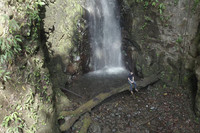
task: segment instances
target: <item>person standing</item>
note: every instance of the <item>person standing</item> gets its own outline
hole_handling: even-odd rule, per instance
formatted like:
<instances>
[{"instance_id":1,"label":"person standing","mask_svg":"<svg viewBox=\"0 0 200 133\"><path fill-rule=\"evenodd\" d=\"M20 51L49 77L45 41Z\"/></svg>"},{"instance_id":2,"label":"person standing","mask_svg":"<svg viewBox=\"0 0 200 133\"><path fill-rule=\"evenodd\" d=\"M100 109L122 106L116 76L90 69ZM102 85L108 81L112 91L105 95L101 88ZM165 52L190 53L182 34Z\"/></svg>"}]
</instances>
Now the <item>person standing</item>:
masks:
<instances>
[{"instance_id":1,"label":"person standing","mask_svg":"<svg viewBox=\"0 0 200 133\"><path fill-rule=\"evenodd\" d=\"M133 85L134 83L134 88L136 92L138 92L136 83L134 79L134 76L132 71L131 70L128 76L128 81L130 85L131 94L133 94Z\"/></svg>"}]
</instances>

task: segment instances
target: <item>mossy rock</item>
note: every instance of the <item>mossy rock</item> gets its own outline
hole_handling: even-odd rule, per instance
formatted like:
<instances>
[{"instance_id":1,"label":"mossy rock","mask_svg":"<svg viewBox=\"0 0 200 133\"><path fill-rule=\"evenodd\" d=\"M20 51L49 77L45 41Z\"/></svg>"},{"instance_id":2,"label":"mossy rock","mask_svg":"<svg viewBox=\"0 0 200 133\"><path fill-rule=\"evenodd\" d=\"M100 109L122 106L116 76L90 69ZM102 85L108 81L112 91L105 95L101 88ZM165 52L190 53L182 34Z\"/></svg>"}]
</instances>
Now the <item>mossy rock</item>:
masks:
<instances>
[{"instance_id":1,"label":"mossy rock","mask_svg":"<svg viewBox=\"0 0 200 133\"><path fill-rule=\"evenodd\" d=\"M66 108L70 107L71 105L70 101L64 93L58 88L56 90L56 108L58 112L59 112L65 109Z\"/></svg>"}]
</instances>

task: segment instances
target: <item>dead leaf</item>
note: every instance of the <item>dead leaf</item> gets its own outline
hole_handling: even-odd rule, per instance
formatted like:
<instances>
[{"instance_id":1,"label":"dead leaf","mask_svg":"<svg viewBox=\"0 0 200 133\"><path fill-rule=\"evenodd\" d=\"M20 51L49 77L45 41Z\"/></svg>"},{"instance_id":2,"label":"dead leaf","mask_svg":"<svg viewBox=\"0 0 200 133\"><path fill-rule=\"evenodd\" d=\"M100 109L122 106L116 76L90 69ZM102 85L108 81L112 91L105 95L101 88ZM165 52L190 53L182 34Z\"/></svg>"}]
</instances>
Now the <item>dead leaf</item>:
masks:
<instances>
[{"instance_id":1,"label":"dead leaf","mask_svg":"<svg viewBox=\"0 0 200 133\"><path fill-rule=\"evenodd\" d=\"M23 90L25 90L27 89L23 86L22 85Z\"/></svg>"},{"instance_id":2,"label":"dead leaf","mask_svg":"<svg viewBox=\"0 0 200 133\"><path fill-rule=\"evenodd\" d=\"M167 93L162 94L165 96L166 96L169 94Z\"/></svg>"}]
</instances>

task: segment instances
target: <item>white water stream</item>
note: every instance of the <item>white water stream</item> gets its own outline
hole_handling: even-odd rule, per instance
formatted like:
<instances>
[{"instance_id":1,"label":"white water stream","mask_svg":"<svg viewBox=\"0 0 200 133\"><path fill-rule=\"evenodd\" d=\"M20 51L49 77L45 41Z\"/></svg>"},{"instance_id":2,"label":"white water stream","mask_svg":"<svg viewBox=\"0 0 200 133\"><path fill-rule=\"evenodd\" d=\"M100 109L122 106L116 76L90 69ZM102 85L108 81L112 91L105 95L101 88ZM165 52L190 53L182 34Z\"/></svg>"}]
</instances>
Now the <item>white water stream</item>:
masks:
<instances>
[{"instance_id":1,"label":"white water stream","mask_svg":"<svg viewBox=\"0 0 200 133\"><path fill-rule=\"evenodd\" d=\"M124 70L122 61L121 48L121 31L119 23L120 19L119 10L118 12L116 0L87 0L86 5L87 9L89 13L89 20L90 40L90 44L92 48L92 52L91 63L92 67L95 71L102 72L112 72L110 73L120 72Z\"/></svg>"}]
</instances>

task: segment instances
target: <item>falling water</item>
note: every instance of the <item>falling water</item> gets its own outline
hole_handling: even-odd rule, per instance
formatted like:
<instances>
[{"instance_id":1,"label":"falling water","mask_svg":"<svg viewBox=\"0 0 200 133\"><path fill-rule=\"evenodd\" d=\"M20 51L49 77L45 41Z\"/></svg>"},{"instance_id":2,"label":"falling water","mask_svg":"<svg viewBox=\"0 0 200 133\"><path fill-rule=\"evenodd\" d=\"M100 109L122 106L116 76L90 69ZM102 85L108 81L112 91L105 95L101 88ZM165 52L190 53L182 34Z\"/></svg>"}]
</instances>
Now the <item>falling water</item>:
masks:
<instances>
[{"instance_id":1,"label":"falling water","mask_svg":"<svg viewBox=\"0 0 200 133\"><path fill-rule=\"evenodd\" d=\"M88 12L89 12L89 22L90 38L90 42L92 49L93 54L91 58L91 64L93 68L95 71L107 69L116 71L120 70L124 70L123 69L121 54L121 32L119 24L120 17L117 8L116 0L87 0L86 4Z\"/></svg>"}]
</instances>

